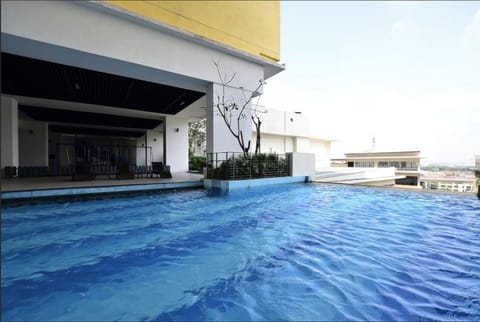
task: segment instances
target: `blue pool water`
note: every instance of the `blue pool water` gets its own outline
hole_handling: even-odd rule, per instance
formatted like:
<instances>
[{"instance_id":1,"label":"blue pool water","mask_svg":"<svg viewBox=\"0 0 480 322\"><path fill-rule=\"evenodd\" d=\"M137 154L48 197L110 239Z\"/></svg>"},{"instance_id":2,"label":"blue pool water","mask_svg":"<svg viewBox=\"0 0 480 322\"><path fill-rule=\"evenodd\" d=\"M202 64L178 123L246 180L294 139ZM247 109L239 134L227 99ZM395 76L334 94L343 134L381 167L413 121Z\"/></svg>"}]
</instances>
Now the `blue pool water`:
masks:
<instances>
[{"instance_id":1,"label":"blue pool water","mask_svg":"<svg viewBox=\"0 0 480 322\"><path fill-rule=\"evenodd\" d=\"M236 192L226 196L213 196L202 190L197 190L83 201L6 207L2 208L1 291L2 320L246 320L480 320L480 202L476 197L314 184L290 184Z\"/></svg>"}]
</instances>

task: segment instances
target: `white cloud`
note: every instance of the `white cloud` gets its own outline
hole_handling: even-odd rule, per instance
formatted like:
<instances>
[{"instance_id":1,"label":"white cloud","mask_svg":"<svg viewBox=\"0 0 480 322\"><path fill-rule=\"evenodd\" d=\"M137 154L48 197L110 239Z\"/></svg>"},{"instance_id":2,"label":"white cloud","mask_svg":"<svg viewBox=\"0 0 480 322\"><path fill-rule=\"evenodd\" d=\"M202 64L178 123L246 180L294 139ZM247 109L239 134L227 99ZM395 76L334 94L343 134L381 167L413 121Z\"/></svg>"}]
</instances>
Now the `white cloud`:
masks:
<instances>
[{"instance_id":1,"label":"white cloud","mask_svg":"<svg viewBox=\"0 0 480 322\"><path fill-rule=\"evenodd\" d=\"M311 121L311 129L317 136L341 140L332 145L332 157L341 157L346 152L357 152L370 149L373 135L376 136L377 150L420 150L429 158L424 161L446 162L467 162L476 154L480 154L480 145L477 138L480 125L480 92L465 89L433 90L424 89L414 93L398 89L394 89L358 94L347 90L343 93L325 91L321 88L316 88L303 84L283 85L272 83L272 87L266 89L267 97L259 102L271 108L291 110L301 110Z\"/></svg>"},{"instance_id":2,"label":"white cloud","mask_svg":"<svg viewBox=\"0 0 480 322\"><path fill-rule=\"evenodd\" d=\"M462 37L462 39L464 42L472 44L479 48L480 48L480 8L474 15L472 20L465 28Z\"/></svg>"},{"instance_id":3,"label":"white cloud","mask_svg":"<svg viewBox=\"0 0 480 322\"><path fill-rule=\"evenodd\" d=\"M411 26L411 23L407 21L403 20L398 20L394 22L391 28L392 33L403 33L409 30Z\"/></svg>"},{"instance_id":4,"label":"white cloud","mask_svg":"<svg viewBox=\"0 0 480 322\"><path fill-rule=\"evenodd\" d=\"M349 103L348 106L332 106L333 110L344 110L344 117L334 118L329 121L337 124L339 130L343 132L345 140L342 144L345 152L360 151L371 147L371 137L376 134L377 150L419 150L432 161L447 162L465 162L471 158L480 151L480 146L477 140L477 132L480 125L480 94L473 91L459 90L450 90L442 92L436 91L432 92L426 91L420 94L416 94L394 91L388 91L371 96L359 105L363 105L363 115L348 110L354 105ZM350 118L351 113L353 122L343 123L345 117Z\"/></svg>"}]
</instances>

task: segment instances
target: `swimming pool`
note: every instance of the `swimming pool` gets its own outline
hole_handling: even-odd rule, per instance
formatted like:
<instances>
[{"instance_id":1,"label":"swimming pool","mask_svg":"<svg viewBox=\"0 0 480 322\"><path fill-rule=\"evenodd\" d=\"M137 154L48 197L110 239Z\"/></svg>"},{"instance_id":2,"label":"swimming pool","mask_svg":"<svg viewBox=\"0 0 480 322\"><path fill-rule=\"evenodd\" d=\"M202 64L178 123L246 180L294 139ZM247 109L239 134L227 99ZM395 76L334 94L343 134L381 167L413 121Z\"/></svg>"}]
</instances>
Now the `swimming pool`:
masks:
<instances>
[{"instance_id":1,"label":"swimming pool","mask_svg":"<svg viewBox=\"0 0 480 322\"><path fill-rule=\"evenodd\" d=\"M158 195L152 194L64 203L50 203L2 208L2 320L252 320L480 320L480 202L476 197L318 184L290 184L235 192L225 196L214 196L203 190L180 191Z\"/></svg>"}]
</instances>

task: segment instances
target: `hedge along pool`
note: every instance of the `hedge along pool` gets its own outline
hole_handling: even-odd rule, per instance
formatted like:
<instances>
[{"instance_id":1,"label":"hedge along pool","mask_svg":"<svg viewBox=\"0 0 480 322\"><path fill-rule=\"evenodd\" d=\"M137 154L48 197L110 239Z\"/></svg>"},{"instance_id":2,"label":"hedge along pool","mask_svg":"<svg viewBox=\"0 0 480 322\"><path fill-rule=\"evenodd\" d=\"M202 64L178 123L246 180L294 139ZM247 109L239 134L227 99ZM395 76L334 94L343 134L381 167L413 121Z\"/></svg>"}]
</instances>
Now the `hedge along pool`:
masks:
<instances>
[{"instance_id":1,"label":"hedge along pool","mask_svg":"<svg viewBox=\"0 0 480 322\"><path fill-rule=\"evenodd\" d=\"M204 190L195 190L60 203L46 203L2 208L2 320L286 320L480 320L480 202L476 197L318 184L289 184L240 191L224 196L215 196Z\"/></svg>"}]
</instances>

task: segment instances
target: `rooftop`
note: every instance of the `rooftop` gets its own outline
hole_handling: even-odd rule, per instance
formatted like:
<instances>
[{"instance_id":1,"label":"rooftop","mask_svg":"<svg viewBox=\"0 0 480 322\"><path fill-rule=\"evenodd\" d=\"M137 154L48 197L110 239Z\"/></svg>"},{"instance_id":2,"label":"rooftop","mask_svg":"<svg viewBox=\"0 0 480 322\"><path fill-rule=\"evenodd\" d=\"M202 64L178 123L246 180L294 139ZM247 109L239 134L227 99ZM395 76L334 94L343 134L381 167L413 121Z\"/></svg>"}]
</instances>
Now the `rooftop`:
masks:
<instances>
[{"instance_id":1,"label":"rooftop","mask_svg":"<svg viewBox=\"0 0 480 322\"><path fill-rule=\"evenodd\" d=\"M387 156L402 156L400 157L407 156L412 156L419 157L419 155L421 151L390 151L380 152L370 151L368 152L347 153L345 153L346 158L347 157L365 157L370 156L374 157Z\"/></svg>"}]
</instances>

